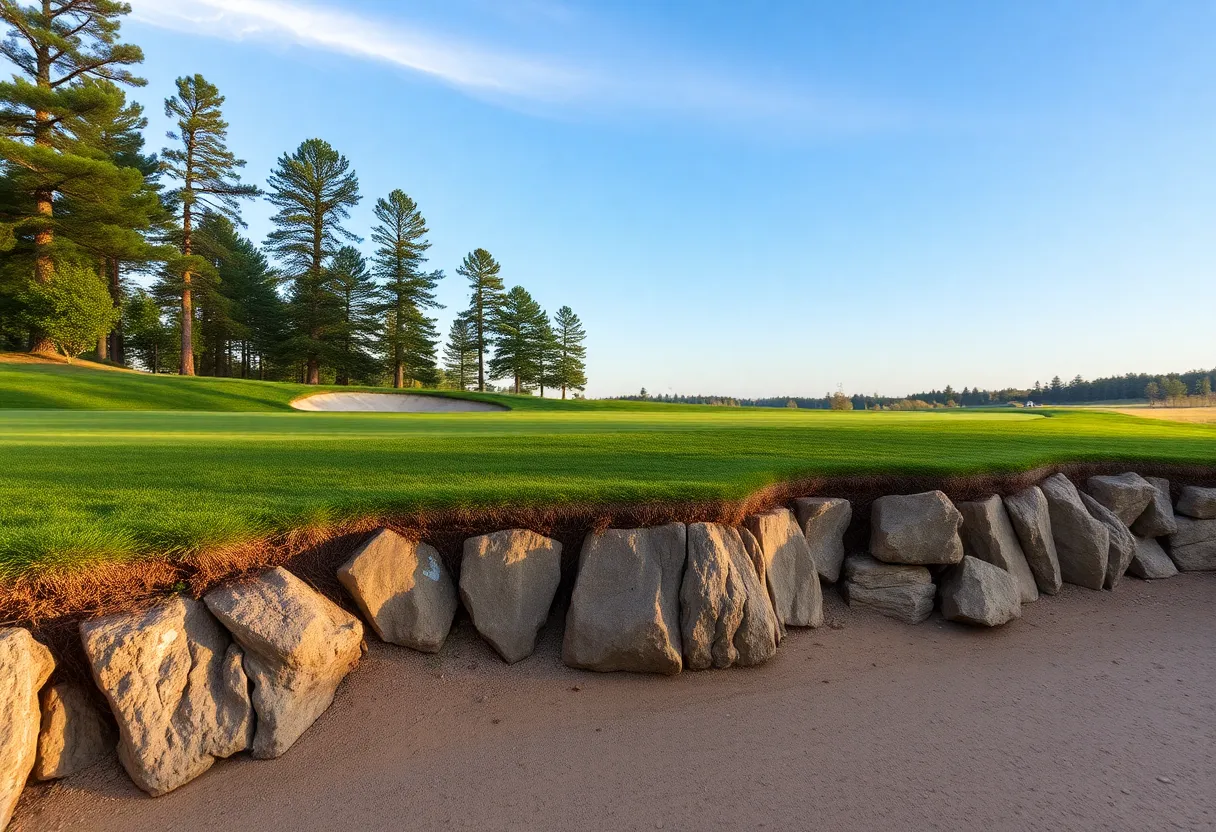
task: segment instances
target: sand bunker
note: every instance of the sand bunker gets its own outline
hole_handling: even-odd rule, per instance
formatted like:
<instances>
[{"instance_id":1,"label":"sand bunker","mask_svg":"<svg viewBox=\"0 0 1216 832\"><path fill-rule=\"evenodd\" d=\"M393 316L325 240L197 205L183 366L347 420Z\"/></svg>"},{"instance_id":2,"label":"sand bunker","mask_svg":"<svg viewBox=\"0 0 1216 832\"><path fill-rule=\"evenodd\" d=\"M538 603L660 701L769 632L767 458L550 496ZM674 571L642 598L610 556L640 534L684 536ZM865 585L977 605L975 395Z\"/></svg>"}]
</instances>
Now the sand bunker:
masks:
<instances>
[{"instance_id":1,"label":"sand bunker","mask_svg":"<svg viewBox=\"0 0 1216 832\"><path fill-rule=\"evenodd\" d=\"M291 402L293 408L304 411L351 412L437 413L506 411L507 408L494 404L447 397L410 394L344 392L316 394Z\"/></svg>"}]
</instances>

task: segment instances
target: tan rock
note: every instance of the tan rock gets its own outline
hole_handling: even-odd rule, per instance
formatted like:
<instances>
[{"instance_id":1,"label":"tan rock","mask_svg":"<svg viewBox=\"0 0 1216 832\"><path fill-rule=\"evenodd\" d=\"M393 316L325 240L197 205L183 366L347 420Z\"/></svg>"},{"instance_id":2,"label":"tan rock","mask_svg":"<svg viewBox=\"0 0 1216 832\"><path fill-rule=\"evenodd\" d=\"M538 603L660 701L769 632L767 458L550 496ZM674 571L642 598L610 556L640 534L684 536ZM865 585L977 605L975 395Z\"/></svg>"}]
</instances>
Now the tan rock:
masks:
<instances>
[{"instance_id":1,"label":"tan rock","mask_svg":"<svg viewBox=\"0 0 1216 832\"><path fill-rule=\"evenodd\" d=\"M118 757L136 785L153 796L160 796L194 779L211 767L216 758L225 758L249 747L252 731L252 715L241 651L200 602L178 596L144 612L109 616L81 623L80 632L95 682L105 696L119 728Z\"/></svg>"},{"instance_id":2,"label":"tan rock","mask_svg":"<svg viewBox=\"0 0 1216 832\"><path fill-rule=\"evenodd\" d=\"M54 661L49 651L26 630L19 628L0 628L0 831L6 827L35 763L40 720L38 693L54 669Z\"/></svg>"},{"instance_id":3,"label":"tan rock","mask_svg":"<svg viewBox=\"0 0 1216 832\"><path fill-rule=\"evenodd\" d=\"M778 627L767 589L760 580L738 530L719 524L695 523L688 526L688 553L681 589L681 630L686 667L695 671L712 667L724 668L734 664L748 666L764 663L776 653L778 638Z\"/></svg>"},{"instance_id":4,"label":"tan rock","mask_svg":"<svg viewBox=\"0 0 1216 832\"><path fill-rule=\"evenodd\" d=\"M986 500L960 503L956 506L964 518L961 532L965 554L1002 568L1012 577L1018 587L1020 602L1025 603L1036 601L1039 596L1036 581L1012 524L1001 497L994 495Z\"/></svg>"},{"instance_id":5,"label":"tan rock","mask_svg":"<svg viewBox=\"0 0 1216 832\"><path fill-rule=\"evenodd\" d=\"M563 660L568 666L602 672L621 671L675 674L683 668L679 600L686 555L686 527L678 522L658 527L622 530L614 529L588 535L580 552L579 569L568 612L563 646Z\"/></svg>"},{"instance_id":6,"label":"tan rock","mask_svg":"<svg viewBox=\"0 0 1216 832\"><path fill-rule=\"evenodd\" d=\"M908 624L918 624L931 616L937 591L928 568L920 566L885 564L867 555L851 555L844 561L842 595L850 607L867 608Z\"/></svg>"},{"instance_id":7,"label":"tan rock","mask_svg":"<svg viewBox=\"0 0 1216 832\"><path fill-rule=\"evenodd\" d=\"M1087 510L1076 487L1063 474L1056 474L1044 481L1041 488L1048 502L1052 533L1057 549L1062 577L1064 581L1095 590L1101 590L1106 580L1110 542L1108 529Z\"/></svg>"},{"instance_id":8,"label":"tan rock","mask_svg":"<svg viewBox=\"0 0 1216 832\"><path fill-rule=\"evenodd\" d=\"M844 535L852 519L852 508L849 500L834 498L801 498L794 501L794 510L798 523L806 538L821 580L834 583L838 580L845 555Z\"/></svg>"},{"instance_id":9,"label":"tan rock","mask_svg":"<svg viewBox=\"0 0 1216 832\"><path fill-rule=\"evenodd\" d=\"M885 563L916 565L955 564L963 559L963 546L958 533L962 523L962 516L945 494L938 491L917 494L884 496L874 501L871 513L871 534L870 555Z\"/></svg>"},{"instance_id":10,"label":"tan rock","mask_svg":"<svg viewBox=\"0 0 1216 832\"><path fill-rule=\"evenodd\" d=\"M461 598L479 633L508 663L515 663L533 653L538 632L547 619L561 576L561 543L527 530L507 530L468 539L464 543L459 586Z\"/></svg>"},{"instance_id":11,"label":"tan rock","mask_svg":"<svg viewBox=\"0 0 1216 832\"><path fill-rule=\"evenodd\" d=\"M81 687L70 683L62 683L44 690L41 699L41 728L38 741L38 753L34 773L35 779L43 781L68 777L88 767L102 758L114 753L118 738L113 726L102 714Z\"/></svg>"},{"instance_id":12,"label":"tan rock","mask_svg":"<svg viewBox=\"0 0 1216 832\"><path fill-rule=\"evenodd\" d=\"M1021 616L1020 594L1016 581L1006 570L977 558L966 556L962 563L950 568L943 579L941 590L943 616L952 621L990 627L999 626Z\"/></svg>"},{"instance_id":13,"label":"tan rock","mask_svg":"<svg viewBox=\"0 0 1216 832\"><path fill-rule=\"evenodd\" d=\"M385 641L432 653L440 650L449 632L457 607L456 589L439 552L427 544L409 540L388 529L382 529L366 542L338 571L337 576L379 637Z\"/></svg>"},{"instance_id":14,"label":"tan rock","mask_svg":"<svg viewBox=\"0 0 1216 832\"><path fill-rule=\"evenodd\" d=\"M757 542L764 565L763 572L776 615L780 626L818 627L823 624L822 592L816 565L806 538L790 511L784 508L774 509L747 517L745 525Z\"/></svg>"},{"instance_id":15,"label":"tan rock","mask_svg":"<svg viewBox=\"0 0 1216 832\"><path fill-rule=\"evenodd\" d=\"M1014 495L1004 498L1004 503L1011 522L1035 579L1036 585L1041 593L1053 595L1061 591L1062 579L1057 550L1052 533L1048 502L1040 488L1033 486Z\"/></svg>"},{"instance_id":16,"label":"tan rock","mask_svg":"<svg viewBox=\"0 0 1216 832\"><path fill-rule=\"evenodd\" d=\"M253 757L264 759L283 755L331 704L338 684L356 665L362 653L363 628L360 622L284 568L275 568L253 579L223 586L205 595L206 605L245 650L244 667L253 684L252 703L258 719L252 746Z\"/></svg>"}]
</instances>

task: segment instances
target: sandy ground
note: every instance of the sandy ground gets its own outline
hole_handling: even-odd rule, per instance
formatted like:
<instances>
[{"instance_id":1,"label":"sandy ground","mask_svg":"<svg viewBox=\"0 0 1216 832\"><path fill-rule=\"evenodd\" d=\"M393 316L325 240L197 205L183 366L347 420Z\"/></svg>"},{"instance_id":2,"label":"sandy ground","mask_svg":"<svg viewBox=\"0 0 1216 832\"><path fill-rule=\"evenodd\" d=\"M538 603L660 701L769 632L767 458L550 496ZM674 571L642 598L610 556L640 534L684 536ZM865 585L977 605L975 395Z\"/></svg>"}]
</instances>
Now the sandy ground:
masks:
<instances>
[{"instance_id":1,"label":"sandy ground","mask_svg":"<svg viewBox=\"0 0 1216 832\"><path fill-rule=\"evenodd\" d=\"M28 788L13 830L365 830L800 829L833 830L1216 829L1216 573L1150 583L1127 579L1113 595L1066 587L1063 594L1026 606L1023 619L997 631L975 631L935 619L914 628L846 609L829 590L828 628L792 633L773 663L758 669L686 673L672 679L569 671L559 663L558 629L551 621L537 655L507 669L462 621L440 657L377 644L340 690L336 703L286 756L276 761L229 760L180 790L154 801L136 790L112 761L65 783Z\"/></svg>"},{"instance_id":2,"label":"sandy ground","mask_svg":"<svg viewBox=\"0 0 1216 832\"><path fill-rule=\"evenodd\" d=\"M316 394L292 401L291 406L297 410L335 412L399 412L422 413L480 412L499 412L507 409L496 404L445 397L396 393L333 392Z\"/></svg>"},{"instance_id":3,"label":"sandy ground","mask_svg":"<svg viewBox=\"0 0 1216 832\"><path fill-rule=\"evenodd\" d=\"M1138 408L1121 408L1115 409L1118 413L1146 418L1181 422L1198 423L1216 423L1216 407L1153 408L1145 407Z\"/></svg>"}]
</instances>

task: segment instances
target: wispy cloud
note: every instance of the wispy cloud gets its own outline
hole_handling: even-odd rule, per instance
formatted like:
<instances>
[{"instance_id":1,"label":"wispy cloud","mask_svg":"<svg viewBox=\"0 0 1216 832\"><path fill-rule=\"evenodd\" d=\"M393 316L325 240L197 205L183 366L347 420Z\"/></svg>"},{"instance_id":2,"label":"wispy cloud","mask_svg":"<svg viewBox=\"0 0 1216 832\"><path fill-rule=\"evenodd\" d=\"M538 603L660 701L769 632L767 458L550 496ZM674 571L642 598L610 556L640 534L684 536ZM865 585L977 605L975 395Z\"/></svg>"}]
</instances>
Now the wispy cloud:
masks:
<instances>
[{"instance_id":1,"label":"wispy cloud","mask_svg":"<svg viewBox=\"0 0 1216 832\"><path fill-rule=\"evenodd\" d=\"M818 97L772 85L752 83L696 67L644 66L634 57L616 64L500 50L475 41L455 39L400 19L378 19L303 0L133 0L134 17L142 23L198 35L236 40L264 40L329 51L385 63L424 75L473 95L532 110L546 108L567 116L569 107L600 113L639 112L736 124L752 121L794 132L866 129L889 120L890 115L856 101Z\"/></svg>"}]
</instances>

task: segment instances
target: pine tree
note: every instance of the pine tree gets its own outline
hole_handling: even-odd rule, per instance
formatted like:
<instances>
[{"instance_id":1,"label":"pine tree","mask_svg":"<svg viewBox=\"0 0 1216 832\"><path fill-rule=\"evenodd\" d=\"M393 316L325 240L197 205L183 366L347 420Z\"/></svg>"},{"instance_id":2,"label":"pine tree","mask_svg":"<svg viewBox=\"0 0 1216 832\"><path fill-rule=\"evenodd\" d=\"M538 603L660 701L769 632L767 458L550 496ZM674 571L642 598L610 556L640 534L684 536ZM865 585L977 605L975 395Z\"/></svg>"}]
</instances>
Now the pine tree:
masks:
<instances>
[{"instance_id":1,"label":"pine tree","mask_svg":"<svg viewBox=\"0 0 1216 832\"><path fill-rule=\"evenodd\" d=\"M547 312L542 310L537 322L536 330L537 382L539 389L539 394L543 399L546 387L561 386L557 379L557 372L560 356L560 351L555 332L551 324Z\"/></svg>"},{"instance_id":2,"label":"pine tree","mask_svg":"<svg viewBox=\"0 0 1216 832\"><path fill-rule=\"evenodd\" d=\"M180 208L181 225L179 234L182 257L170 271L180 277L181 319L181 375L195 374L193 348L193 293L195 280L213 276L197 245L194 222L199 213L212 213L239 222L239 199L259 195L257 186L241 183L238 170L245 165L226 146L228 124L221 115L225 99L216 87L200 75L176 79L177 95L165 100L165 115L176 120L177 131L168 133L170 139L180 142L180 147L165 149L162 154L164 172L180 185L168 196Z\"/></svg>"},{"instance_id":3,"label":"pine tree","mask_svg":"<svg viewBox=\"0 0 1216 832\"><path fill-rule=\"evenodd\" d=\"M477 383L476 369L478 360L476 327L467 315L461 314L454 319L449 330L448 340L444 350L444 368L446 376L455 389L466 390Z\"/></svg>"},{"instance_id":4,"label":"pine tree","mask_svg":"<svg viewBox=\"0 0 1216 832\"><path fill-rule=\"evenodd\" d=\"M113 85L141 85L145 82L125 68L143 60L140 48L118 42L120 18L130 12L129 4L112 0L45 0L34 6L12 0L0 0L0 18L11 27L9 37L0 44L0 52L17 70L12 81L0 83L0 158L6 160L12 188L21 195L16 215L5 218L4 238L11 234L15 245L22 242L18 268L24 268L26 259L32 260L29 277L46 288L54 278L56 258L73 254L70 241L57 241L56 201L64 194L76 197L78 211L86 205L103 206L114 200L115 194L131 190L132 179L110 161L77 154L67 135L73 121L110 103ZM45 333L31 330L30 347L35 351L46 351L54 346ZM113 82L109 85L88 84L91 79Z\"/></svg>"},{"instance_id":5,"label":"pine tree","mask_svg":"<svg viewBox=\"0 0 1216 832\"><path fill-rule=\"evenodd\" d=\"M586 350L584 344L586 334L578 317L568 306L563 306L557 312L554 322L554 332L559 352L554 375L553 386L561 386L562 398L566 398L567 389L584 390L587 382L585 367Z\"/></svg>"},{"instance_id":6,"label":"pine tree","mask_svg":"<svg viewBox=\"0 0 1216 832\"><path fill-rule=\"evenodd\" d=\"M495 353L490 363L489 371L492 378L512 378L514 392L519 393L538 381L540 373L541 331L545 322L543 309L522 286L515 286L506 293L498 307L493 322Z\"/></svg>"},{"instance_id":7,"label":"pine tree","mask_svg":"<svg viewBox=\"0 0 1216 832\"><path fill-rule=\"evenodd\" d=\"M269 201L280 210L272 219L276 227L268 237L268 247L284 266L290 283L290 317L295 330L289 342L290 349L306 366L306 383L319 384L321 364L332 356L332 339L341 317L341 304L328 282L326 264L345 241L358 241L357 237L341 225L360 200L358 179L347 159L321 139L310 139L302 143L294 153L281 156L269 180Z\"/></svg>"},{"instance_id":8,"label":"pine tree","mask_svg":"<svg viewBox=\"0 0 1216 832\"><path fill-rule=\"evenodd\" d=\"M331 287L341 300L341 318L333 333L336 382L341 385L350 384L352 378L367 380L376 375L375 362L369 352L376 328L375 314L378 288L368 272L366 263L361 253L352 246L343 246L334 257L329 266Z\"/></svg>"},{"instance_id":9,"label":"pine tree","mask_svg":"<svg viewBox=\"0 0 1216 832\"><path fill-rule=\"evenodd\" d=\"M174 334L171 328L164 323L160 306L146 290L139 288L126 299L123 310L123 329L129 342L130 349L147 370L155 374L159 372L162 357L171 345Z\"/></svg>"},{"instance_id":10,"label":"pine tree","mask_svg":"<svg viewBox=\"0 0 1216 832\"><path fill-rule=\"evenodd\" d=\"M476 347L478 355L478 391L486 391L486 351L492 342L492 326L499 306L503 299L504 285L500 275L500 264L485 250L479 248L467 255L456 273L468 279L471 290L471 301L467 314L476 332Z\"/></svg>"},{"instance_id":11,"label":"pine tree","mask_svg":"<svg viewBox=\"0 0 1216 832\"><path fill-rule=\"evenodd\" d=\"M388 197L379 199L373 211L378 222L371 237L378 246L373 262L373 271L382 283L384 301L380 309L386 322L381 339L381 348L391 369L394 387L403 388L407 376L418 381L435 378L435 348L438 339L434 320L426 316L425 310L442 308L436 299L435 291L443 271L423 272L421 268L430 245L425 236L428 232L425 220L414 201L401 190L394 190Z\"/></svg>"}]
</instances>

